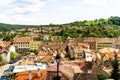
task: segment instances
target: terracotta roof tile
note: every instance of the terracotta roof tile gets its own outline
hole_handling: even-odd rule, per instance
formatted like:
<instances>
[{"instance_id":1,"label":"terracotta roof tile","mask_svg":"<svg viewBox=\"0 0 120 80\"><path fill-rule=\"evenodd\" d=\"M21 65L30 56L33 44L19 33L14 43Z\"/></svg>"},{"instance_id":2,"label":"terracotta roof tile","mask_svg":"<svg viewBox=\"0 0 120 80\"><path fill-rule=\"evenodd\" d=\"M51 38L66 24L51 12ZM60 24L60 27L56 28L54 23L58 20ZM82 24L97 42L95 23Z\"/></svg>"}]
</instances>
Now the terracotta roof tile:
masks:
<instances>
[{"instance_id":1,"label":"terracotta roof tile","mask_svg":"<svg viewBox=\"0 0 120 80\"><path fill-rule=\"evenodd\" d=\"M44 58L40 61L43 62L54 62L54 58L51 56L45 56L47 57L42 57Z\"/></svg>"},{"instance_id":2,"label":"terracotta roof tile","mask_svg":"<svg viewBox=\"0 0 120 80\"><path fill-rule=\"evenodd\" d=\"M33 70L32 72L31 70L32 76L32 80L44 80L46 75L46 70L40 70L41 76L42 77L38 77L37 75L38 71L37 70ZM26 72L21 72L17 74L16 75L15 80L30 80L28 79L29 77L28 78L29 72L28 71L24 71Z\"/></svg>"},{"instance_id":3,"label":"terracotta roof tile","mask_svg":"<svg viewBox=\"0 0 120 80\"><path fill-rule=\"evenodd\" d=\"M16 37L12 40L15 42L29 42L33 40L32 37Z\"/></svg>"},{"instance_id":4,"label":"terracotta roof tile","mask_svg":"<svg viewBox=\"0 0 120 80\"><path fill-rule=\"evenodd\" d=\"M40 51L39 51L37 55L38 56L48 56L48 53Z\"/></svg>"},{"instance_id":5,"label":"terracotta roof tile","mask_svg":"<svg viewBox=\"0 0 120 80\"><path fill-rule=\"evenodd\" d=\"M33 64L34 62L26 60L24 60L19 64L22 65Z\"/></svg>"},{"instance_id":6,"label":"terracotta roof tile","mask_svg":"<svg viewBox=\"0 0 120 80\"><path fill-rule=\"evenodd\" d=\"M95 38L95 41L99 43L111 43L115 42L115 38Z\"/></svg>"}]
</instances>

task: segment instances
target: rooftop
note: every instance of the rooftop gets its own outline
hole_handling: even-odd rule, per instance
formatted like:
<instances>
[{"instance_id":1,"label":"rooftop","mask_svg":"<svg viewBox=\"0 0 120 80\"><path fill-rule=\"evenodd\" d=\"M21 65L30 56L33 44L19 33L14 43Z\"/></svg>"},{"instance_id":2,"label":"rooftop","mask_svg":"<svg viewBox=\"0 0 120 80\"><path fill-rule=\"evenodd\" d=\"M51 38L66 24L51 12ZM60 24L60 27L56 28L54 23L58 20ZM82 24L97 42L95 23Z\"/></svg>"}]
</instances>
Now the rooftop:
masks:
<instances>
[{"instance_id":1,"label":"rooftop","mask_svg":"<svg viewBox=\"0 0 120 80\"><path fill-rule=\"evenodd\" d=\"M17 73L25 71L34 70L38 70L38 68L42 70L46 70L47 68L46 64L40 63L37 63L35 64L22 65L19 65L15 66L14 71L13 69L13 73Z\"/></svg>"},{"instance_id":2,"label":"rooftop","mask_svg":"<svg viewBox=\"0 0 120 80\"><path fill-rule=\"evenodd\" d=\"M32 78L32 80L44 80L46 75L46 70L40 70L41 75L40 73L41 77L38 77L37 73L38 75L38 71L36 70L32 70L34 71L31 71L32 76L31 74ZM23 72L21 72L16 74L15 80L29 80L29 72L27 71Z\"/></svg>"},{"instance_id":3,"label":"rooftop","mask_svg":"<svg viewBox=\"0 0 120 80\"><path fill-rule=\"evenodd\" d=\"M12 40L15 42L28 42L32 41L32 38L30 37L16 37Z\"/></svg>"}]
</instances>

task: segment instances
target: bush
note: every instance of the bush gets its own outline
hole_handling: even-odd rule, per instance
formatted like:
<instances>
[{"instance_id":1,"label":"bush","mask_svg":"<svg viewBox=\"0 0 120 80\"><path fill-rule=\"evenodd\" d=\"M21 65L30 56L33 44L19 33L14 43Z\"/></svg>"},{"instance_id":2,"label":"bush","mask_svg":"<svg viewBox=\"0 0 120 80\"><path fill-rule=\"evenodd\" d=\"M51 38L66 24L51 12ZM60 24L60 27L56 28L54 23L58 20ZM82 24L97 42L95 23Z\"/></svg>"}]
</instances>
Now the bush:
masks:
<instances>
[{"instance_id":1,"label":"bush","mask_svg":"<svg viewBox=\"0 0 120 80\"><path fill-rule=\"evenodd\" d=\"M17 56L17 53L11 52L10 53L10 60L15 60Z\"/></svg>"},{"instance_id":2,"label":"bush","mask_svg":"<svg viewBox=\"0 0 120 80\"><path fill-rule=\"evenodd\" d=\"M97 75L98 79L98 80L102 80L109 79L111 77L107 74L99 74Z\"/></svg>"},{"instance_id":3,"label":"bush","mask_svg":"<svg viewBox=\"0 0 120 80\"><path fill-rule=\"evenodd\" d=\"M4 61L3 60L3 57L0 55L0 62Z\"/></svg>"}]
</instances>

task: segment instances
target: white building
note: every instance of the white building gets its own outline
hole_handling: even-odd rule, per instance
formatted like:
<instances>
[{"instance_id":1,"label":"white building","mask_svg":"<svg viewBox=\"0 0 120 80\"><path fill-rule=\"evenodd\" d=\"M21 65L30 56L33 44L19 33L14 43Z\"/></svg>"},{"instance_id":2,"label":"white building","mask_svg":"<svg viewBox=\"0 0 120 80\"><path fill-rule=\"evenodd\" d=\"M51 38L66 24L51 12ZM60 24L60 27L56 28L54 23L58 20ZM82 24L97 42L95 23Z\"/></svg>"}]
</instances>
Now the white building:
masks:
<instances>
[{"instance_id":1,"label":"white building","mask_svg":"<svg viewBox=\"0 0 120 80\"><path fill-rule=\"evenodd\" d=\"M15 52L16 50L15 51L15 47L16 46L12 45L7 49L4 49L3 47L1 55L2 56L4 61L10 62L10 54L11 52Z\"/></svg>"},{"instance_id":2,"label":"white building","mask_svg":"<svg viewBox=\"0 0 120 80\"><path fill-rule=\"evenodd\" d=\"M85 52L85 57L86 61L92 61L93 59L93 55L89 53Z\"/></svg>"}]
</instances>

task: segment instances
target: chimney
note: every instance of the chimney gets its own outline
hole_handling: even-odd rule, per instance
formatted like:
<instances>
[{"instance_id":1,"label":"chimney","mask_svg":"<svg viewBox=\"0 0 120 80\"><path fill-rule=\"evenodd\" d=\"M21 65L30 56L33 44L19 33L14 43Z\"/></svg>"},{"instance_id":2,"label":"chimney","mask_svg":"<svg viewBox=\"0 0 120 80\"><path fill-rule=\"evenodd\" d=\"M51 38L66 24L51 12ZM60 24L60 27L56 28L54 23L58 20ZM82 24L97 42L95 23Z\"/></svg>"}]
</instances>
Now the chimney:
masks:
<instances>
[{"instance_id":1,"label":"chimney","mask_svg":"<svg viewBox=\"0 0 120 80\"><path fill-rule=\"evenodd\" d=\"M40 68L38 68L38 77L40 77Z\"/></svg>"},{"instance_id":2,"label":"chimney","mask_svg":"<svg viewBox=\"0 0 120 80\"><path fill-rule=\"evenodd\" d=\"M32 75L30 70L29 72L29 77L28 75L29 79L30 80L32 80Z\"/></svg>"}]
</instances>

